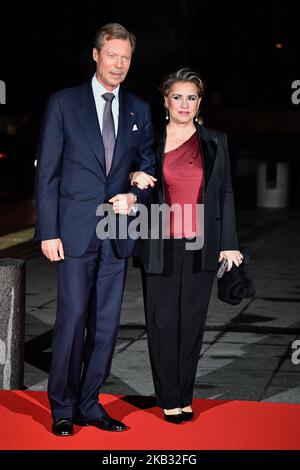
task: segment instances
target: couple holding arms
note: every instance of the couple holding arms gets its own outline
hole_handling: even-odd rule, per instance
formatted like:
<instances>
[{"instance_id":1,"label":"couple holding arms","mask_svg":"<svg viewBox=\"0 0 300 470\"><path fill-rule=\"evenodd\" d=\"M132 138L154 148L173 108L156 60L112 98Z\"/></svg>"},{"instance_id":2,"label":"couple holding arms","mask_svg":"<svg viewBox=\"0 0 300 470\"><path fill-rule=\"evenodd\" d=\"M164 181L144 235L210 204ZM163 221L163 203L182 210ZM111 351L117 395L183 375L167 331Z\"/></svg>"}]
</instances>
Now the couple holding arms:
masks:
<instances>
[{"instance_id":1,"label":"couple holding arms","mask_svg":"<svg viewBox=\"0 0 300 470\"><path fill-rule=\"evenodd\" d=\"M188 230L171 217L168 238L164 238L162 229L158 240L147 239L140 242L149 352L158 405L164 410L164 417L168 422L179 424L193 419L192 400L194 383L210 295L218 263L225 256L228 260L228 270L242 261L236 237L234 207L226 134L199 126L197 116L204 88L200 77L187 68L169 75L162 85L167 124L155 153L152 148L153 140L149 105L120 86L128 72L135 45L135 36L116 22L102 27L96 34L93 51L96 71L92 79L80 86L55 93L49 98L41 129L36 180L36 239L41 241L42 252L49 260L58 262L57 312L52 345L53 354L48 385L48 393L53 421L52 432L60 437L73 435L73 424L95 426L101 430L122 431L127 429L125 424L109 416L98 400L100 388L110 373L112 358L117 336L128 257L136 253L138 241L132 239L122 240L97 237L96 229L99 218L95 213L100 204L111 203L115 214L128 214L140 204L191 205L193 222ZM202 249L186 250L186 243L195 237L195 208L197 204L204 204L204 243Z\"/></svg>"}]
</instances>

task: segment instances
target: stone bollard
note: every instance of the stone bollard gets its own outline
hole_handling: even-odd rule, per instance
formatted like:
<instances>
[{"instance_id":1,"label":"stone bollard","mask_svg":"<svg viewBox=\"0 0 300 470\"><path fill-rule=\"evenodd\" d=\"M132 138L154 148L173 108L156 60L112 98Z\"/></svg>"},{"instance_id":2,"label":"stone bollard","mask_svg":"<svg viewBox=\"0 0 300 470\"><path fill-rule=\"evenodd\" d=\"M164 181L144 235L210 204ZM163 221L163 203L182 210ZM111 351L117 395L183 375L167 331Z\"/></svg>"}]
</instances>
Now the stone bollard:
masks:
<instances>
[{"instance_id":1,"label":"stone bollard","mask_svg":"<svg viewBox=\"0 0 300 470\"><path fill-rule=\"evenodd\" d=\"M7 259L0 259L0 389L6 390L13 389L22 389L24 376L24 353L25 329L25 261L18 259L5 258Z\"/></svg>"},{"instance_id":2,"label":"stone bollard","mask_svg":"<svg viewBox=\"0 0 300 470\"><path fill-rule=\"evenodd\" d=\"M284 208L288 206L289 192L289 163L277 162L275 165L275 171L273 177L272 175L270 180L267 175L267 169L268 171L267 163L260 163L258 167L257 180L257 206L261 208Z\"/></svg>"}]
</instances>

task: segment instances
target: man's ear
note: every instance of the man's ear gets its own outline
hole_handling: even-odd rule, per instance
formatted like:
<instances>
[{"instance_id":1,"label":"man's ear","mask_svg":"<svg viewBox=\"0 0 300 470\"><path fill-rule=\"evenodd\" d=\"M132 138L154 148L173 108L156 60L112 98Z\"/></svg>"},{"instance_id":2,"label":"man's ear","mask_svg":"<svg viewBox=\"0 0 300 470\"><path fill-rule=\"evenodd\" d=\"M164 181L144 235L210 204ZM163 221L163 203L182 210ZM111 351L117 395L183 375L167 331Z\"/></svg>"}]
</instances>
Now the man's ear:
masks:
<instances>
[{"instance_id":1,"label":"man's ear","mask_svg":"<svg viewBox=\"0 0 300 470\"><path fill-rule=\"evenodd\" d=\"M99 55L99 51L95 48L93 48L93 54L92 52L93 59L96 63Z\"/></svg>"}]
</instances>

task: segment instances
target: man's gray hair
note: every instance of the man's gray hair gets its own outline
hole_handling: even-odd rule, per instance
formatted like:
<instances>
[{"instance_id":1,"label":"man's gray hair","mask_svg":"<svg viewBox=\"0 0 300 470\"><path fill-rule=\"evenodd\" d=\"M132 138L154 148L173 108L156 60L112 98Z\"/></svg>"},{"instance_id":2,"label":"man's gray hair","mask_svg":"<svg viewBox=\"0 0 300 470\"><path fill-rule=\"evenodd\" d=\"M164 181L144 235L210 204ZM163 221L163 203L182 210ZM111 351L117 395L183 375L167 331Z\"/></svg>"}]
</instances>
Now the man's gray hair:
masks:
<instances>
[{"instance_id":1,"label":"man's gray hair","mask_svg":"<svg viewBox=\"0 0 300 470\"><path fill-rule=\"evenodd\" d=\"M125 27L118 23L108 23L99 29L96 33L94 43L94 47L99 51L103 47L105 38L107 40L116 39L129 40L132 48L132 52L134 51L136 43L136 39L133 33L129 32Z\"/></svg>"}]
</instances>

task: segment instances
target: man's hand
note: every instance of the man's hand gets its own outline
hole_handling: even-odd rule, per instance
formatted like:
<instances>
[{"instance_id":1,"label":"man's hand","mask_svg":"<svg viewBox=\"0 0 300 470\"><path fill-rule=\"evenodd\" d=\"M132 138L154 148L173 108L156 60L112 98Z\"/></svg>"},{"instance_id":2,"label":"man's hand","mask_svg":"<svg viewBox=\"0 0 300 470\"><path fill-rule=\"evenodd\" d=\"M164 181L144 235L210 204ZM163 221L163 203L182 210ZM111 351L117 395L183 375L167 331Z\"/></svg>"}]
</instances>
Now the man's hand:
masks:
<instances>
[{"instance_id":1,"label":"man's hand","mask_svg":"<svg viewBox=\"0 0 300 470\"><path fill-rule=\"evenodd\" d=\"M64 254L63 245L60 238L55 239L45 240L41 242L41 248L44 255L51 261L59 261L64 259Z\"/></svg>"},{"instance_id":2,"label":"man's hand","mask_svg":"<svg viewBox=\"0 0 300 470\"><path fill-rule=\"evenodd\" d=\"M113 209L116 214L128 215L130 212L135 202L135 198L134 194L130 193L125 193L123 194L118 194L110 199L109 202L114 204L113 205Z\"/></svg>"}]
</instances>

